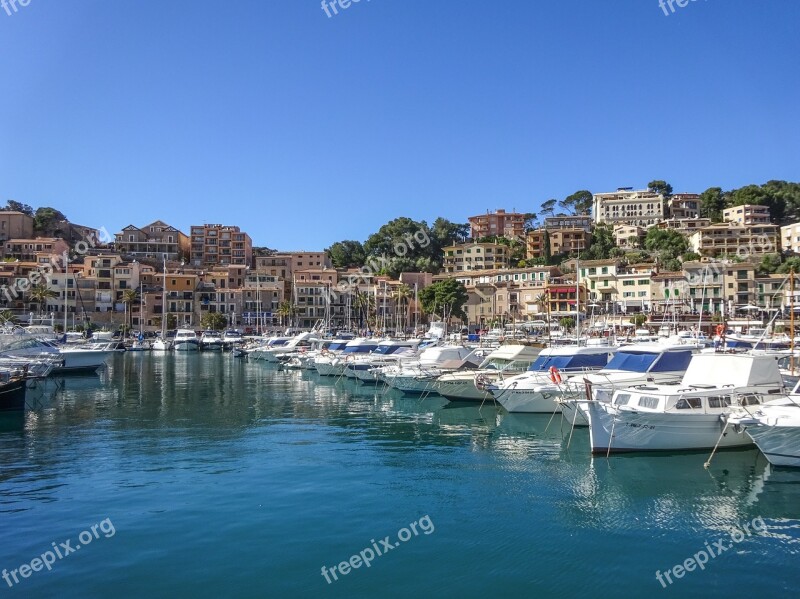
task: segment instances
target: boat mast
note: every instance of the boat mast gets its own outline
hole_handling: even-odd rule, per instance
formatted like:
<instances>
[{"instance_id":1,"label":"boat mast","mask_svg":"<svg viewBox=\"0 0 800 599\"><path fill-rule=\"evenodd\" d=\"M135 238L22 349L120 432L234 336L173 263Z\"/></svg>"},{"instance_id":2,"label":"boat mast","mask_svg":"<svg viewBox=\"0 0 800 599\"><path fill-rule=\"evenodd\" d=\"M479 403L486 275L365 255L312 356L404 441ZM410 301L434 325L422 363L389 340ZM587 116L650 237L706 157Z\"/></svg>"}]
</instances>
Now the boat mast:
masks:
<instances>
[{"instance_id":1,"label":"boat mast","mask_svg":"<svg viewBox=\"0 0 800 599\"><path fill-rule=\"evenodd\" d=\"M793 268L789 270L789 275L792 279L789 279L789 354L789 367L794 377L794 270Z\"/></svg>"},{"instance_id":2,"label":"boat mast","mask_svg":"<svg viewBox=\"0 0 800 599\"><path fill-rule=\"evenodd\" d=\"M162 337L161 335L162 342L166 343L166 324L168 316L167 307L167 297L166 282L167 278L166 263L166 257L164 254L163 263L163 281L162 302L163 306L162 311Z\"/></svg>"},{"instance_id":3,"label":"boat mast","mask_svg":"<svg viewBox=\"0 0 800 599\"><path fill-rule=\"evenodd\" d=\"M578 252L576 259L576 345L580 345L580 278L579 255L580 249Z\"/></svg>"}]
</instances>

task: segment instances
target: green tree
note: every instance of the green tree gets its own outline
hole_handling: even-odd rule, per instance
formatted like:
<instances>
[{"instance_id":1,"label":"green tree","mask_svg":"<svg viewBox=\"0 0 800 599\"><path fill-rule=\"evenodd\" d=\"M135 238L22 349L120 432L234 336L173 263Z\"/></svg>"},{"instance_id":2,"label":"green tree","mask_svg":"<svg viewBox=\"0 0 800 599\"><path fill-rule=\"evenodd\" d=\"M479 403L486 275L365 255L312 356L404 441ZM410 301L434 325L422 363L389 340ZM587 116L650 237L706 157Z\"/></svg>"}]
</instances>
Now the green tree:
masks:
<instances>
[{"instance_id":1,"label":"green tree","mask_svg":"<svg viewBox=\"0 0 800 599\"><path fill-rule=\"evenodd\" d=\"M661 194L664 198L668 198L672 196L673 192L673 188L670 184L663 180L652 180L648 185L648 190L652 192Z\"/></svg>"},{"instance_id":2,"label":"green tree","mask_svg":"<svg viewBox=\"0 0 800 599\"><path fill-rule=\"evenodd\" d=\"M581 259L608 259L611 255L611 250L617 247L613 234L613 229L610 225L601 224L595 226L591 235L590 246L586 251L581 253Z\"/></svg>"},{"instance_id":3,"label":"green tree","mask_svg":"<svg viewBox=\"0 0 800 599\"><path fill-rule=\"evenodd\" d=\"M38 284L30 289L29 294L30 301L38 305L38 312L41 314L48 299L57 298L59 295L56 291L50 290L46 282L40 281Z\"/></svg>"},{"instance_id":4,"label":"green tree","mask_svg":"<svg viewBox=\"0 0 800 599\"><path fill-rule=\"evenodd\" d=\"M286 326L286 324L291 322L292 318L296 315L296 308L291 301L285 300L278 305L277 313L281 319L282 326Z\"/></svg>"},{"instance_id":5,"label":"green tree","mask_svg":"<svg viewBox=\"0 0 800 599\"><path fill-rule=\"evenodd\" d=\"M34 214L34 229L38 232L49 232L54 233L59 222L67 220L67 218L63 213L56 209L49 207L39 207Z\"/></svg>"},{"instance_id":6,"label":"green tree","mask_svg":"<svg viewBox=\"0 0 800 599\"><path fill-rule=\"evenodd\" d=\"M643 314L636 314L628 320L637 327L641 327L643 325L647 322L647 316Z\"/></svg>"},{"instance_id":7,"label":"green tree","mask_svg":"<svg viewBox=\"0 0 800 599\"><path fill-rule=\"evenodd\" d=\"M730 192L727 204L729 206L737 206L746 204L768 206L771 218L774 222L782 223L786 212L786 201L783 196L775 192L773 187L769 186L748 185Z\"/></svg>"},{"instance_id":8,"label":"green tree","mask_svg":"<svg viewBox=\"0 0 800 599\"><path fill-rule=\"evenodd\" d=\"M226 315L218 312L206 312L201 318L200 322L203 329L217 331L225 329L227 325L227 319Z\"/></svg>"},{"instance_id":9,"label":"green tree","mask_svg":"<svg viewBox=\"0 0 800 599\"><path fill-rule=\"evenodd\" d=\"M587 190L580 190L568 196L563 200L558 205L574 215L587 215L591 213L593 202L593 194Z\"/></svg>"},{"instance_id":10,"label":"green tree","mask_svg":"<svg viewBox=\"0 0 800 599\"><path fill-rule=\"evenodd\" d=\"M796 273L800 273L800 257L790 257L782 264L777 268L776 272L782 274L786 274L791 272L789 271L793 271Z\"/></svg>"},{"instance_id":11,"label":"green tree","mask_svg":"<svg viewBox=\"0 0 800 599\"><path fill-rule=\"evenodd\" d=\"M570 317L563 317L559 319L559 326L563 329L568 331L573 329L575 325L574 319Z\"/></svg>"},{"instance_id":12,"label":"green tree","mask_svg":"<svg viewBox=\"0 0 800 599\"><path fill-rule=\"evenodd\" d=\"M538 225L538 215L535 213L525 213L524 218L525 220L524 225L524 229L526 234L537 229Z\"/></svg>"},{"instance_id":13,"label":"green tree","mask_svg":"<svg viewBox=\"0 0 800 599\"><path fill-rule=\"evenodd\" d=\"M687 238L676 231L671 229L661 229L657 227L653 227L648 230L644 240L644 248L648 251L658 256L660 262L669 270L680 270L680 264L679 257L689 251L689 244ZM672 267L666 267L667 263Z\"/></svg>"},{"instance_id":14,"label":"green tree","mask_svg":"<svg viewBox=\"0 0 800 599\"><path fill-rule=\"evenodd\" d=\"M771 274L777 272L782 263L782 258L780 254L767 254L762 257L762 259L757 269L760 274Z\"/></svg>"},{"instance_id":15,"label":"green tree","mask_svg":"<svg viewBox=\"0 0 800 599\"><path fill-rule=\"evenodd\" d=\"M325 250L332 263L335 268L343 268L360 267L364 265L366 257L363 245L359 241L349 240L344 240L333 244Z\"/></svg>"},{"instance_id":16,"label":"green tree","mask_svg":"<svg viewBox=\"0 0 800 599\"><path fill-rule=\"evenodd\" d=\"M33 208L30 206L14 200L8 200L6 207L0 209L0 211L14 211L21 212L29 216L33 216L34 214Z\"/></svg>"},{"instance_id":17,"label":"green tree","mask_svg":"<svg viewBox=\"0 0 800 599\"><path fill-rule=\"evenodd\" d=\"M705 218L709 218L712 222L717 223L722 221L723 210L726 205L726 200L721 188L717 187L712 187L701 193L699 201L699 212L701 217Z\"/></svg>"},{"instance_id":18,"label":"green tree","mask_svg":"<svg viewBox=\"0 0 800 599\"><path fill-rule=\"evenodd\" d=\"M464 320L468 317L463 309L468 300L468 294L465 286L455 279L444 279L426 287L419 292L419 297L424 311L428 314L437 314L442 316L442 320L446 322L452 317Z\"/></svg>"},{"instance_id":19,"label":"green tree","mask_svg":"<svg viewBox=\"0 0 800 599\"><path fill-rule=\"evenodd\" d=\"M0 310L0 325L9 324L14 324L16 321L16 317L12 311L8 309Z\"/></svg>"},{"instance_id":20,"label":"green tree","mask_svg":"<svg viewBox=\"0 0 800 599\"><path fill-rule=\"evenodd\" d=\"M555 213L555 208L559 200L554 199L550 199L544 202L543 202L540 209L540 213L544 214L548 214L552 217Z\"/></svg>"}]
</instances>

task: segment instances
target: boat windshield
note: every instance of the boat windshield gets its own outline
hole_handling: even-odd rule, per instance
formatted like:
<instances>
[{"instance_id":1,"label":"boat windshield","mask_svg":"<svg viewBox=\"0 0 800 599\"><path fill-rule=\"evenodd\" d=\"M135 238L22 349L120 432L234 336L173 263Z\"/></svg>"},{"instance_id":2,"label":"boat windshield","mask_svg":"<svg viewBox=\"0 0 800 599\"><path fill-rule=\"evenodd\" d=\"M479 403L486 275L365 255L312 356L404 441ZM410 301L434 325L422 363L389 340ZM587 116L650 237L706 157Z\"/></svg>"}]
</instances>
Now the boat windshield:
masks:
<instances>
[{"instance_id":1,"label":"boat windshield","mask_svg":"<svg viewBox=\"0 0 800 599\"><path fill-rule=\"evenodd\" d=\"M535 362L529 368L530 371L548 371L552 366L561 370L584 368L601 368L607 364L607 353L597 353L595 354L553 355L539 356Z\"/></svg>"},{"instance_id":2,"label":"boat windshield","mask_svg":"<svg viewBox=\"0 0 800 599\"><path fill-rule=\"evenodd\" d=\"M367 344L365 345L348 346L344 349L344 353L369 353L375 350L378 346L374 344L371 345Z\"/></svg>"},{"instance_id":3,"label":"boat windshield","mask_svg":"<svg viewBox=\"0 0 800 599\"><path fill-rule=\"evenodd\" d=\"M331 342L327 347L328 350L335 351L342 350L347 346L347 342Z\"/></svg>"},{"instance_id":4,"label":"boat windshield","mask_svg":"<svg viewBox=\"0 0 800 599\"><path fill-rule=\"evenodd\" d=\"M621 350L617 353L603 370L619 370L631 372L681 372L687 369L692 357L692 351L672 351L660 353L651 353Z\"/></svg>"},{"instance_id":5,"label":"boat windshield","mask_svg":"<svg viewBox=\"0 0 800 599\"><path fill-rule=\"evenodd\" d=\"M382 345L378 346L374 353L378 355L388 355L393 354L401 350L408 349L407 346L397 345Z\"/></svg>"}]
</instances>

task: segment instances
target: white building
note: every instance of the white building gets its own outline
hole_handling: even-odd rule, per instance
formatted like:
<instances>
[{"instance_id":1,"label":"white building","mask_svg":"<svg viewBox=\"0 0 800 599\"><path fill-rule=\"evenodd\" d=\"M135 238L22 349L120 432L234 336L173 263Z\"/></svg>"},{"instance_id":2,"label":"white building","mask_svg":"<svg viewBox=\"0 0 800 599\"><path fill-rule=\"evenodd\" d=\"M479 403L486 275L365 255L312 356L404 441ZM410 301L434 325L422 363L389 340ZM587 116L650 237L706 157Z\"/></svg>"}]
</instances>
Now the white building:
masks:
<instances>
[{"instance_id":1,"label":"white building","mask_svg":"<svg viewBox=\"0 0 800 599\"><path fill-rule=\"evenodd\" d=\"M596 223L623 224L646 227L658 223L666 217L666 203L663 195L647 190L634 190L630 188L621 188L614 192L594 194L593 211L594 218Z\"/></svg>"}]
</instances>

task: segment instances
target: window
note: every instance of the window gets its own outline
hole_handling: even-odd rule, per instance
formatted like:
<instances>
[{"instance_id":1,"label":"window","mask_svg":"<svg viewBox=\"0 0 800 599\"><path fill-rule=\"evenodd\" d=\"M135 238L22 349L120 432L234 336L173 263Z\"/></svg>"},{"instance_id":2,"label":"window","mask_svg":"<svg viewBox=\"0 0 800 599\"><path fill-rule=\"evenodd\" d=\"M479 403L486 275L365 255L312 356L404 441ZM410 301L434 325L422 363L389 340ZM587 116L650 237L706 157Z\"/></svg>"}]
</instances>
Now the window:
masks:
<instances>
[{"instance_id":1,"label":"window","mask_svg":"<svg viewBox=\"0 0 800 599\"><path fill-rule=\"evenodd\" d=\"M608 267L602 267L601 274L608 274Z\"/></svg>"},{"instance_id":2,"label":"window","mask_svg":"<svg viewBox=\"0 0 800 599\"><path fill-rule=\"evenodd\" d=\"M630 399L631 395L626 393L620 393L614 401L614 404L619 406L626 405L627 405Z\"/></svg>"},{"instance_id":3,"label":"window","mask_svg":"<svg viewBox=\"0 0 800 599\"><path fill-rule=\"evenodd\" d=\"M731 400L730 396L713 396L708 399L709 408L718 408L727 407L731 406Z\"/></svg>"},{"instance_id":4,"label":"window","mask_svg":"<svg viewBox=\"0 0 800 599\"><path fill-rule=\"evenodd\" d=\"M650 409L655 409L658 407L659 401L658 397L644 396L639 397L638 406Z\"/></svg>"},{"instance_id":5,"label":"window","mask_svg":"<svg viewBox=\"0 0 800 599\"><path fill-rule=\"evenodd\" d=\"M636 282L633 280L626 280L624 281L623 282L623 286L631 286L635 285Z\"/></svg>"},{"instance_id":6,"label":"window","mask_svg":"<svg viewBox=\"0 0 800 599\"><path fill-rule=\"evenodd\" d=\"M682 398L678 400L675 407L680 410L689 409L698 409L702 408L702 399L698 397L694 397L690 398Z\"/></svg>"}]
</instances>

